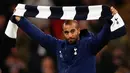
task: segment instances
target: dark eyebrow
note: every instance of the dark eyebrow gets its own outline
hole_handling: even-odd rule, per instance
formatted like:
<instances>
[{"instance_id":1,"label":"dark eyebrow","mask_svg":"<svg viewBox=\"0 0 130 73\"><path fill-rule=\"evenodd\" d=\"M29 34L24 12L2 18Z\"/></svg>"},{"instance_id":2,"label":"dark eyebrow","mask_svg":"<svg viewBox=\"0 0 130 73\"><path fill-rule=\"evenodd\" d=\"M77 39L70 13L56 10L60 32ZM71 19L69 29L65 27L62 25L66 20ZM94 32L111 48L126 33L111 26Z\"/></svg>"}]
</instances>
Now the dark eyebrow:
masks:
<instances>
[{"instance_id":1,"label":"dark eyebrow","mask_svg":"<svg viewBox=\"0 0 130 73\"><path fill-rule=\"evenodd\" d=\"M69 33L69 31L64 31L64 33Z\"/></svg>"},{"instance_id":2,"label":"dark eyebrow","mask_svg":"<svg viewBox=\"0 0 130 73\"><path fill-rule=\"evenodd\" d=\"M76 29L71 29L71 31L74 31Z\"/></svg>"}]
</instances>

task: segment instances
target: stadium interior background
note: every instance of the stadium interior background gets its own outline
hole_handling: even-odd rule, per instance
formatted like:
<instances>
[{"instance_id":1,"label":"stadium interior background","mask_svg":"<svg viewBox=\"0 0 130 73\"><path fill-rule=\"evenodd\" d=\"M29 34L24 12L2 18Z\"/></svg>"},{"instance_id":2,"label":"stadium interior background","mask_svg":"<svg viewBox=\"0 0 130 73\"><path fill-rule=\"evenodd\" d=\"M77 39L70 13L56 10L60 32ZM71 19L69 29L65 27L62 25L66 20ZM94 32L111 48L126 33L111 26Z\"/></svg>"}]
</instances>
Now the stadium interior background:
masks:
<instances>
[{"instance_id":1,"label":"stadium interior background","mask_svg":"<svg viewBox=\"0 0 130 73\"><path fill-rule=\"evenodd\" d=\"M48 50L42 47L34 40L30 39L23 31L19 29L18 33L17 44L16 42L16 47L8 47L11 45L7 43L3 45L2 46L3 41L1 40L5 39L4 32L8 21L13 12L15 7L18 3L22 3L31 5L56 6L73 6L90 5L94 5L105 4L110 6L114 6L116 8L126 24L126 26L127 34L124 36L117 39L111 40L108 45L107 45L96 55L97 61L96 59L97 69L97 73L130 73L130 38L129 40L130 34L130 14L130 1L128 0L18 0L1 0L0 3L0 50L0 73L57 73L57 67L56 57L51 54ZM28 17L29 20L39 28L46 33L51 35L54 36L59 39L63 39L62 29L61 27L64 21L65 20L58 20L54 19L50 20L32 18ZM81 29L83 29L88 28L90 32L91 31L95 33L99 32L101 28L102 24L99 24L98 21L87 21L81 20L79 22ZM7 40L5 41L12 42L8 40Z\"/></svg>"}]
</instances>

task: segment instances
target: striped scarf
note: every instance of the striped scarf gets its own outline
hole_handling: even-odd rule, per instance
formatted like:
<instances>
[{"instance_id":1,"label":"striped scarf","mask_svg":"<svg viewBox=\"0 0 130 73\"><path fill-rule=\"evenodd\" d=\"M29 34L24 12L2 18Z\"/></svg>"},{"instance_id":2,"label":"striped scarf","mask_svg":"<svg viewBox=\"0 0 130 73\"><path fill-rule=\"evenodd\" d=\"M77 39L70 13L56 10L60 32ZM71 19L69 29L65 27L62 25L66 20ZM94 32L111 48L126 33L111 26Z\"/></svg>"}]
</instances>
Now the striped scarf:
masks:
<instances>
[{"instance_id":1,"label":"striped scarf","mask_svg":"<svg viewBox=\"0 0 130 73\"><path fill-rule=\"evenodd\" d=\"M15 9L16 9L12 16L14 15L28 17L40 18L45 19L53 19L70 20L95 20L104 19L108 19L112 20L112 24L110 28L111 30L111 32L113 32L121 28L122 27L126 26L125 25L122 19L118 13L113 16L112 15L111 10L110 12L110 7L104 5L100 5L84 6L58 6L60 7L56 6L35 6L23 4L18 4ZM17 38L17 34L18 26L13 24L12 19L10 19L7 26L5 33L8 37L13 38Z\"/></svg>"}]
</instances>

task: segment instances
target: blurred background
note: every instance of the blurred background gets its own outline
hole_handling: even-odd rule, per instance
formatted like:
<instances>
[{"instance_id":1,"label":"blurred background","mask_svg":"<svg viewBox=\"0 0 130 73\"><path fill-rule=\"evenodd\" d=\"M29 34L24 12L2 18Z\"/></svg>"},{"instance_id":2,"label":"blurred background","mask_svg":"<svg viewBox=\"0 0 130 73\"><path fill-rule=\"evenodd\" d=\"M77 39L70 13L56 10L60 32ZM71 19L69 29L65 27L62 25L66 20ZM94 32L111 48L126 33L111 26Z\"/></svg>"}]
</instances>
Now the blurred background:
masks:
<instances>
[{"instance_id":1,"label":"blurred background","mask_svg":"<svg viewBox=\"0 0 130 73\"><path fill-rule=\"evenodd\" d=\"M128 0L1 0L0 5L0 52L0 73L57 73L57 65L56 56L52 55L46 48L42 47L34 40L33 40L29 37L21 30L19 28L17 42L15 47L10 46L15 42L13 40L9 40L4 36L4 32L8 21L13 12L13 11L15 7L18 3L22 3L31 5L35 5L54 6L73 6L90 5L94 5L105 4L110 6L114 6L116 8L126 24L127 34L124 36L117 39L111 40L108 45L107 45L96 55L97 61L97 73L130 73L130 39L127 37L130 37L129 33L130 33L130 7L130 1ZM30 21L47 34L50 34L55 37L59 39L63 39L62 29L61 27L64 21L65 20L54 20L56 19L50 20L32 18L28 18ZM97 33L100 31L102 24L100 24L96 21L87 21L81 20L79 22L81 29L87 29L92 32ZM2 43L4 39L4 42L7 41L6 43Z\"/></svg>"}]
</instances>

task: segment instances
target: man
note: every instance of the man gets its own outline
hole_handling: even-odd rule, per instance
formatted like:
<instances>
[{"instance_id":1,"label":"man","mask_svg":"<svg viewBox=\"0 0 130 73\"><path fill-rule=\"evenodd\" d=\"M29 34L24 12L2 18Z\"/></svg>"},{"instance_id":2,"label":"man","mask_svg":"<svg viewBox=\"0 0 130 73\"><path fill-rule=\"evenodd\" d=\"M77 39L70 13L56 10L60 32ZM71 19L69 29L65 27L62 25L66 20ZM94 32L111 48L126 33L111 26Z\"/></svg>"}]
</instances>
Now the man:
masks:
<instances>
[{"instance_id":1,"label":"man","mask_svg":"<svg viewBox=\"0 0 130 73\"><path fill-rule=\"evenodd\" d=\"M55 38L50 35L46 34L29 22L26 18L17 16L15 16L15 21L20 28L28 35L33 39L37 40L40 44L40 45L49 50L54 54L57 56L58 64L58 69L59 73L96 73L96 65L95 67L96 60L95 55L108 43L110 39L110 35L111 31L110 32L111 21L109 20L107 20L105 25L103 27L101 31L96 35L94 35L90 34L85 37L81 38L79 37L80 33L80 29L76 20L68 20L64 23L62 29L63 27L63 33L66 40L60 40ZM111 9L111 11L113 15L117 13L116 8L115 10L112 6Z\"/></svg>"}]
</instances>

